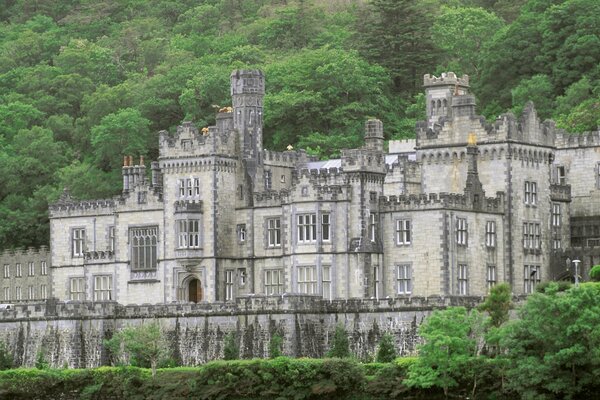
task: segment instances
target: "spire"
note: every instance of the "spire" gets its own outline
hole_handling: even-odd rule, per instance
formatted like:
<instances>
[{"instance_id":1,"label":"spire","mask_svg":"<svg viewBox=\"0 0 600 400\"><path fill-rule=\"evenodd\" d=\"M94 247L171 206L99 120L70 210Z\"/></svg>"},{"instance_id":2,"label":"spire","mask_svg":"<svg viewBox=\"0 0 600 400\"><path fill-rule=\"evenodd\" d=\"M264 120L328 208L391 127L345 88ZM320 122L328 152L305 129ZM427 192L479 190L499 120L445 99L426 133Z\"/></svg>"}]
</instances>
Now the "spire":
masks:
<instances>
[{"instance_id":1,"label":"spire","mask_svg":"<svg viewBox=\"0 0 600 400\"><path fill-rule=\"evenodd\" d=\"M483 200L485 199L485 193L478 175L477 160L479 151L476 142L476 136L474 133L470 133L468 138L467 153L467 160L468 164L466 185L465 190L465 195L470 201L474 209L481 209Z\"/></svg>"}]
</instances>

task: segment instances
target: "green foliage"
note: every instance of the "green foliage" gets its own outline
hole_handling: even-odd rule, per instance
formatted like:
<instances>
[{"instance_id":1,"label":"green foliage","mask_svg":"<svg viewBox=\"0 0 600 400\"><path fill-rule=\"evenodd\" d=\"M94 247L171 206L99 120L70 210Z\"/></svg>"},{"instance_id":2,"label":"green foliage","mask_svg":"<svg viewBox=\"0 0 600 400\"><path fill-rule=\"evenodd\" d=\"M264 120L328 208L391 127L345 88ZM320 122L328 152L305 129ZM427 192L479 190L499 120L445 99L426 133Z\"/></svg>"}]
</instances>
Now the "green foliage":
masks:
<instances>
[{"instance_id":1,"label":"green foliage","mask_svg":"<svg viewBox=\"0 0 600 400\"><path fill-rule=\"evenodd\" d=\"M419 356L416 362L409 367L408 376L403 382L410 387L425 388L438 387L442 389L447 397L452 388L458 387L462 379L473 380L473 393L477 385L480 369L479 364L483 362L480 356L483 345L483 328L485 321L480 313L475 310L469 312L463 307L451 307L444 310L434 311L420 327L418 332L425 342L419 348Z\"/></svg>"},{"instance_id":2,"label":"green foliage","mask_svg":"<svg viewBox=\"0 0 600 400\"><path fill-rule=\"evenodd\" d=\"M225 337L223 342L224 348L224 360L235 360L239 359L240 351L236 336L234 332L229 332Z\"/></svg>"},{"instance_id":3,"label":"green foliage","mask_svg":"<svg viewBox=\"0 0 600 400\"><path fill-rule=\"evenodd\" d=\"M394 342L394 338L391 334L387 333L382 336L377 349L376 361L380 363L387 363L392 362L396 358L397 354Z\"/></svg>"},{"instance_id":4,"label":"green foliage","mask_svg":"<svg viewBox=\"0 0 600 400\"><path fill-rule=\"evenodd\" d=\"M347 331L343 325L340 324L336 326L330 349L327 353L327 357L347 358L351 356L348 337Z\"/></svg>"},{"instance_id":5,"label":"green foliage","mask_svg":"<svg viewBox=\"0 0 600 400\"><path fill-rule=\"evenodd\" d=\"M44 352L45 352L43 348L42 348L37 352L36 356L35 367L36 368L40 370L47 369L49 365L46 359Z\"/></svg>"},{"instance_id":6,"label":"green foliage","mask_svg":"<svg viewBox=\"0 0 600 400\"><path fill-rule=\"evenodd\" d=\"M14 361L12 356L8 351L5 346L4 342L0 342L0 371L9 369L13 368Z\"/></svg>"},{"instance_id":7,"label":"green foliage","mask_svg":"<svg viewBox=\"0 0 600 400\"><path fill-rule=\"evenodd\" d=\"M599 382L600 374L600 305L597 300L600 296L600 283L585 283L565 291L560 291L557 284L550 284L544 293L532 294L519 312L519 319L506 327L502 344L509 364L506 383L507 387L522 398L589 398L594 396L600 388Z\"/></svg>"},{"instance_id":8,"label":"green foliage","mask_svg":"<svg viewBox=\"0 0 600 400\"><path fill-rule=\"evenodd\" d=\"M271 339L269 345L269 354L270 358L275 358L279 357L283 355L282 351L283 341L283 337L280 335L276 333L271 336Z\"/></svg>"},{"instance_id":9,"label":"green foliage","mask_svg":"<svg viewBox=\"0 0 600 400\"><path fill-rule=\"evenodd\" d=\"M501 283L492 287L489 294L484 301L478 308L481 311L487 312L490 317L490 321L493 326L499 327L509 320L509 313L511 306L511 297L512 297L510 285L507 283Z\"/></svg>"},{"instance_id":10,"label":"green foliage","mask_svg":"<svg viewBox=\"0 0 600 400\"><path fill-rule=\"evenodd\" d=\"M538 115L541 120L548 118L552 114L553 104L552 98L553 96L553 87L548 76L544 75L536 75L529 79L524 79L511 91L512 97L513 111L517 116L521 115L526 102L533 101Z\"/></svg>"},{"instance_id":11,"label":"green foliage","mask_svg":"<svg viewBox=\"0 0 600 400\"><path fill-rule=\"evenodd\" d=\"M596 265L592 267L590 271L590 277L593 281L598 282L600 281L600 265Z\"/></svg>"},{"instance_id":12,"label":"green foliage","mask_svg":"<svg viewBox=\"0 0 600 400\"><path fill-rule=\"evenodd\" d=\"M131 365L143 367L150 367L154 378L159 363L170 357L170 352L167 344L161 332L160 325L157 321L151 321L138 326L128 327L116 333L109 340L105 340L104 344L113 356L113 361L118 365L125 365L127 359Z\"/></svg>"}]
</instances>

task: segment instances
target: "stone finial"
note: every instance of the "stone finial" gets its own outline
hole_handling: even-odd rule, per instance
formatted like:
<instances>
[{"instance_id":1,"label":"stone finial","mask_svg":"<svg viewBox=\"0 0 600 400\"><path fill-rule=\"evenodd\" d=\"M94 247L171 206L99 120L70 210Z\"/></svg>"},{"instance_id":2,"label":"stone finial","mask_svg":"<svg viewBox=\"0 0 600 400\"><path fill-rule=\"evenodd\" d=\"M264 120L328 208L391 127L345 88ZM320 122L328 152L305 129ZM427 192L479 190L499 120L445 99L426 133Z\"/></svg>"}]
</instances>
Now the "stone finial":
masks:
<instances>
[{"instance_id":1,"label":"stone finial","mask_svg":"<svg viewBox=\"0 0 600 400\"><path fill-rule=\"evenodd\" d=\"M290 144L289 144L286 149L289 151L291 151L295 148Z\"/></svg>"},{"instance_id":2,"label":"stone finial","mask_svg":"<svg viewBox=\"0 0 600 400\"><path fill-rule=\"evenodd\" d=\"M128 166L128 160L127 156L124 156L123 159L123 165L124 167Z\"/></svg>"},{"instance_id":3,"label":"stone finial","mask_svg":"<svg viewBox=\"0 0 600 400\"><path fill-rule=\"evenodd\" d=\"M139 165L142 166L144 165L144 156L142 155L140 155L140 158Z\"/></svg>"}]
</instances>

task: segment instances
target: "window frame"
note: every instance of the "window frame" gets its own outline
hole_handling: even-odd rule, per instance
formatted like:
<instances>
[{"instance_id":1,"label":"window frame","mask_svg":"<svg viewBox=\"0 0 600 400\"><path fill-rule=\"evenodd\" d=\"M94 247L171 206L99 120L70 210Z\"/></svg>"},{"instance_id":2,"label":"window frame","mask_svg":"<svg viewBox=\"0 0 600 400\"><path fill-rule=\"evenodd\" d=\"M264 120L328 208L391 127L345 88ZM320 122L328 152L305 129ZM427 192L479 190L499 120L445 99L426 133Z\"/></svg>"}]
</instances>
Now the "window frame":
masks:
<instances>
[{"instance_id":1,"label":"window frame","mask_svg":"<svg viewBox=\"0 0 600 400\"><path fill-rule=\"evenodd\" d=\"M328 212L323 212L325 213L321 213L321 234L322 242L331 242L331 214Z\"/></svg>"},{"instance_id":2,"label":"window frame","mask_svg":"<svg viewBox=\"0 0 600 400\"><path fill-rule=\"evenodd\" d=\"M469 295L468 268L468 264L457 264L457 275L458 295L465 296Z\"/></svg>"},{"instance_id":3,"label":"window frame","mask_svg":"<svg viewBox=\"0 0 600 400\"><path fill-rule=\"evenodd\" d=\"M321 287L322 297L327 300L332 300L333 293L332 288L332 269L331 265L324 265L320 268L322 269L321 282Z\"/></svg>"},{"instance_id":4,"label":"window frame","mask_svg":"<svg viewBox=\"0 0 600 400\"><path fill-rule=\"evenodd\" d=\"M4 264L3 273L3 277L6 278L10 278L10 264Z\"/></svg>"},{"instance_id":5,"label":"window frame","mask_svg":"<svg viewBox=\"0 0 600 400\"><path fill-rule=\"evenodd\" d=\"M467 218L463 217L456 217L456 244L460 246L468 246L468 229Z\"/></svg>"},{"instance_id":6,"label":"window frame","mask_svg":"<svg viewBox=\"0 0 600 400\"><path fill-rule=\"evenodd\" d=\"M486 221L486 228L485 241L486 247L491 248L495 248L496 246L497 239L496 234L496 221L491 220L487 220L489 221Z\"/></svg>"},{"instance_id":7,"label":"window frame","mask_svg":"<svg viewBox=\"0 0 600 400\"><path fill-rule=\"evenodd\" d=\"M16 268L15 277L20 278L22 277L22 264L20 263L16 263Z\"/></svg>"},{"instance_id":8,"label":"window frame","mask_svg":"<svg viewBox=\"0 0 600 400\"><path fill-rule=\"evenodd\" d=\"M28 277L32 277L35 276L35 262L30 262L32 261L28 262Z\"/></svg>"},{"instance_id":9,"label":"window frame","mask_svg":"<svg viewBox=\"0 0 600 400\"><path fill-rule=\"evenodd\" d=\"M71 229L71 254L72 258L80 258L84 256L85 249L86 245L86 229L83 227L75 227Z\"/></svg>"},{"instance_id":10,"label":"window frame","mask_svg":"<svg viewBox=\"0 0 600 400\"><path fill-rule=\"evenodd\" d=\"M190 218L186 219L176 219L177 235L177 249L197 249L201 248L200 233L200 220L195 218Z\"/></svg>"},{"instance_id":11,"label":"window frame","mask_svg":"<svg viewBox=\"0 0 600 400\"><path fill-rule=\"evenodd\" d=\"M486 270L486 284L488 291L497 284L497 270L496 265L492 264L488 264Z\"/></svg>"},{"instance_id":12,"label":"window frame","mask_svg":"<svg viewBox=\"0 0 600 400\"><path fill-rule=\"evenodd\" d=\"M541 280L541 269L539 265L535 265L525 264L524 267L524 274L523 278L524 288L524 293L529 294L534 293L536 287L540 284Z\"/></svg>"},{"instance_id":13,"label":"window frame","mask_svg":"<svg viewBox=\"0 0 600 400\"><path fill-rule=\"evenodd\" d=\"M551 219L551 226L557 228L561 226L561 204L559 203L553 202L552 204Z\"/></svg>"},{"instance_id":14,"label":"window frame","mask_svg":"<svg viewBox=\"0 0 600 400\"><path fill-rule=\"evenodd\" d=\"M317 279L317 269L315 265L301 265L296 267L297 284L298 292L304 294L318 294Z\"/></svg>"},{"instance_id":15,"label":"window frame","mask_svg":"<svg viewBox=\"0 0 600 400\"><path fill-rule=\"evenodd\" d=\"M94 301L109 301L113 300L113 279L112 275L108 274L93 275L94 280L93 294Z\"/></svg>"},{"instance_id":16,"label":"window frame","mask_svg":"<svg viewBox=\"0 0 600 400\"><path fill-rule=\"evenodd\" d=\"M263 284L265 295L279 295L283 294L284 286L284 269L268 269L264 271L264 280ZM278 278L275 281L274 278Z\"/></svg>"},{"instance_id":17,"label":"window frame","mask_svg":"<svg viewBox=\"0 0 600 400\"><path fill-rule=\"evenodd\" d=\"M396 219L396 246L406 246L411 245L412 241L412 219L402 218L400 219Z\"/></svg>"},{"instance_id":18,"label":"window frame","mask_svg":"<svg viewBox=\"0 0 600 400\"><path fill-rule=\"evenodd\" d=\"M412 295L412 265L408 263L402 263L396 265L396 295Z\"/></svg>"},{"instance_id":19,"label":"window frame","mask_svg":"<svg viewBox=\"0 0 600 400\"><path fill-rule=\"evenodd\" d=\"M315 243L317 240L317 213L301 213L296 215L297 239L297 243L302 244L306 244Z\"/></svg>"},{"instance_id":20,"label":"window frame","mask_svg":"<svg viewBox=\"0 0 600 400\"><path fill-rule=\"evenodd\" d=\"M233 300L234 286L234 270L232 269L226 269L225 272L225 301L229 301Z\"/></svg>"},{"instance_id":21,"label":"window frame","mask_svg":"<svg viewBox=\"0 0 600 400\"><path fill-rule=\"evenodd\" d=\"M267 235L267 248L276 248L281 247L281 217L269 217L266 219Z\"/></svg>"},{"instance_id":22,"label":"window frame","mask_svg":"<svg viewBox=\"0 0 600 400\"><path fill-rule=\"evenodd\" d=\"M130 265L131 271L156 271L158 267L159 229L158 225L151 225L147 226L133 226L129 227L130 250ZM139 243L141 239L144 243Z\"/></svg>"},{"instance_id":23,"label":"window frame","mask_svg":"<svg viewBox=\"0 0 600 400\"><path fill-rule=\"evenodd\" d=\"M73 301L82 301L86 300L86 281L84 277L69 277L69 299ZM74 287L79 290L74 291Z\"/></svg>"}]
</instances>

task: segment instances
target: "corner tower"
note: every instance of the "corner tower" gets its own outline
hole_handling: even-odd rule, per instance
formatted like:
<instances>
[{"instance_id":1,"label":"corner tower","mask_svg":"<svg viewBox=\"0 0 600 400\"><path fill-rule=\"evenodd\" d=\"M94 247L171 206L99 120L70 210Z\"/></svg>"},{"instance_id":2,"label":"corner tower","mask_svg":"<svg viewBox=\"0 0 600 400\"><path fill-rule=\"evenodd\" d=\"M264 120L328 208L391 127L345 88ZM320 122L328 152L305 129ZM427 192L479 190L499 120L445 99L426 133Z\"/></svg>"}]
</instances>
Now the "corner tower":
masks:
<instances>
[{"instance_id":1,"label":"corner tower","mask_svg":"<svg viewBox=\"0 0 600 400\"><path fill-rule=\"evenodd\" d=\"M234 70L231 75L231 91L234 117L233 119L234 127L237 131L240 139L240 143L242 151L242 158L245 162L248 173L251 177L255 178L257 169L262 163L262 152L263 142L262 138L263 116L263 100L265 92L265 83L264 74L259 70Z\"/></svg>"},{"instance_id":2,"label":"corner tower","mask_svg":"<svg viewBox=\"0 0 600 400\"><path fill-rule=\"evenodd\" d=\"M453 103L453 97L458 96L464 96L468 94L469 82L468 74L458 78L454 72L447 72L438 77L428 74L424 75L424 85L426 93L427 121L428 128L432 128L443 117L450 119L453 115L452 109Z\"/></svg>"}]
</instances>

